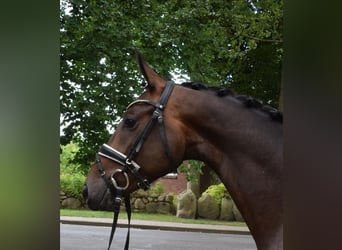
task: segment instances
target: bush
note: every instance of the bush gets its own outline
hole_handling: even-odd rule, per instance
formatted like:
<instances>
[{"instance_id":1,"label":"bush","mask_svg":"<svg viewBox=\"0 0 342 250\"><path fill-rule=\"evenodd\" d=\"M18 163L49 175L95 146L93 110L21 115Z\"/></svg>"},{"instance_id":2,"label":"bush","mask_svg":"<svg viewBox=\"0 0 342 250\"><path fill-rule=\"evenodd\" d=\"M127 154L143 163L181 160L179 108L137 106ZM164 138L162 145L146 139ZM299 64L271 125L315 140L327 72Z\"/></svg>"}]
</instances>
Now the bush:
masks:
<instances>
[{"instance_id":1,"label":"bush","mask_svg":"<svg viewBox=\"0 0 342 250\"><path fill-rule=\"evenodd\" d=\"M216 185L212 185L208 187L208 189L203 193L206 193L213 197L216 200L217 204L221 205L221 201L223 197L230 197L230 196L227 190L223 184L223 183Z\"/></svg>"},{"instance_id":2,"label":"bush","mask_svg":"<svg viewBox=\"0 0 342 250\"><path fill-rule=\"evenodd\" d=\"M79 149L77 145L73 143L69 143L71 144L63 145L61 147L62 152L60 155L60 173L63 174L67 173L70 174L78 173L82 173L82 170L80 164L75 164L74 161L75 155Z\"/></svg>"},{"instance_id":3,"label":"bush","mask_svg":"<svg viewBox=\"0 0 342 250\"><path fill-rule=\"evenodd\" d=\"M82 199L82 191L84 183L86 178L81 169L79 164L73 163L73 160L77 151L78 151L78 147L75 143L71 143L65 146L61 146L62 152L60 155L60 189L65 192L69 195L75 198Z\"/></svg>"},{"instance_id":4,"label":"bush","mask_svg":"<svg viewBox=\"0 0 342 250\"><path fill-rule=\"evenodd\" d=\"M165 190L164 189L164 188L160 182L157 182L155 185L150 188L150 193L157 195L159 195L163 194Z\"/></svg>"},{"instance_id":5,"label":"bush","mask_svg":"<svg viewBox=\"0 0 342 250\"><path fill-rule=\"evenodd\" d=\"M76 173L72 174L61 174L60 177L60 186L61 190L62 190L73 197L78 199L82 199L82 191L83 187L86 177L83 175L79 173Z\"/></svg>"}]
</instances>

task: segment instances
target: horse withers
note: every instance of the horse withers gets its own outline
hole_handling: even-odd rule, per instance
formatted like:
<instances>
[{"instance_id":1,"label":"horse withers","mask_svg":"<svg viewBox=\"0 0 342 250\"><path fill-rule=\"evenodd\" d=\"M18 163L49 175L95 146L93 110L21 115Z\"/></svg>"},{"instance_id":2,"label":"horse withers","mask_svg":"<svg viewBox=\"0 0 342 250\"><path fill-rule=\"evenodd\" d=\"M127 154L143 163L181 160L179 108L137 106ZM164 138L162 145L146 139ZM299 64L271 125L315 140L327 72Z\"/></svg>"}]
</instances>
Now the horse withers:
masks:
<instances>
[{"instance_id":1,"label":"horse withers","mask_svg":"<svg viewBox=\"0 0 342 250\"><path fill-rule=\"evenodd\" d=\"M119 125L107 143L103 145L97 155L97 160L91 167L88 174L84 190L84 195L90 209L101 209L106 205L107 189L128 194L139 188L148 189L151 182L176 169L184 160L191 159L202 161L213 169L224 183L245 220L256 243L258 249L283 249L282 166L282 114L276 110L262 104L253 98L238 95L224 88L208 87L198 83L188 82L179 85L161 78L137 53L137 60L141 71L147 82L145 90L139 98L128 106Z\"/></svg>"}]
</instances>

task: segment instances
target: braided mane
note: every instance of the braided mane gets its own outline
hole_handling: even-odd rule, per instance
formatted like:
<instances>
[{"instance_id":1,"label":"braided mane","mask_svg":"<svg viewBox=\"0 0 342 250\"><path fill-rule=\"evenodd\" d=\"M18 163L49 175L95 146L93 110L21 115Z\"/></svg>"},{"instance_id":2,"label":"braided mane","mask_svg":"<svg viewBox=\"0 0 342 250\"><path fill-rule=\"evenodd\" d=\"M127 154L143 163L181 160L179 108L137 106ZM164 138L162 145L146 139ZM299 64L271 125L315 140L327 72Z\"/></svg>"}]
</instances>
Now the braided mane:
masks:
<instances>
[{"instance_id":1,"label":"braided mane","mask_svg":"<svg viewBox=\"0 0 342 250\"><path fill-rule=\"evenodd\" d=\"M180 85L181 86L201 91L202 90L215 92L217 96L221 97L230 96L242 102L247 108L260 110L261 111L269 115L272 120L282 123L283 121L283 113L274 108L268 105L263 104L261 101L249 96L243 95L238 95L233 91L223 87L208 87L200 83L196 82L185 82Z\"/></svg>"}]
</instances>

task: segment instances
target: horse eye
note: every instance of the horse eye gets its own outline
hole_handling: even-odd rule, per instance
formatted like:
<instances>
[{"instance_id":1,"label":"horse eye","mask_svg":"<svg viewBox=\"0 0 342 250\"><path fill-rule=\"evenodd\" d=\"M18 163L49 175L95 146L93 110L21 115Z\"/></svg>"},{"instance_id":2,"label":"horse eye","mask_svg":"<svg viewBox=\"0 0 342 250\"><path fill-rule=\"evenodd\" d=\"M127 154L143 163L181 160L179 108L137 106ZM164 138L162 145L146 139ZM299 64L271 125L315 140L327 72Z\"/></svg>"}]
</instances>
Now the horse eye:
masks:
<instances>
[{"instance_id":1,"label":"horse eye","mask_svg":"<svg viewBox=\"0 0 342 250\"><path fill-rule=\"evenodd\" d=\"M132 128L136 123L137 122L133 119L125 119L124 123L125 127L130 128Z\"/></svg>"}]
</instances>

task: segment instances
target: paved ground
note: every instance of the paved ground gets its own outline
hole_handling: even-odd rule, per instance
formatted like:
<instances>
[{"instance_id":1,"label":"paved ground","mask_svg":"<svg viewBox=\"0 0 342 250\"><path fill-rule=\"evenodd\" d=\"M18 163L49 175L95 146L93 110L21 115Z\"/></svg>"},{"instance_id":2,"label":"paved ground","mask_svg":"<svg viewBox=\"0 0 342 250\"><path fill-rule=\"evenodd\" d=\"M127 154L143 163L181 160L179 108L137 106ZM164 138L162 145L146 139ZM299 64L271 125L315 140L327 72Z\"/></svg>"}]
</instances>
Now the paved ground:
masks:
<instances>
[{"instance_id":1,"label":"paved ground","mask_svg":"<svg viewBox=\"0 0 342 250\"><path fill-rule=\"evenodd\" d=\"M131 229L130 250L205 250L209 249L216 250L224 249L233 250L255 250L256 248L254 241L250 235L215 233L212 232L208 233L192 232L144 229ZM65 250L92 249L105 249L107 248L110 231L110 227L106 226L93 226L83 225L61 224L60 241L60 249ZM123 249L127 230L126 228L117 228L111 248L112 249Z\"/></svg>"},{"instance_id":2,"label":"paved ground","mask_svg":"<svg viewBox=\"0 0 342 250\"><path fill-rule=\"evenodd\" d=\"M247 227L231 226L217 225L195 224L180 223L166 222L148 221L144 220L137 220L131 219L131 228L146 229L177 231L199 232L206 233L221 233L230 234L251 235ZM90 218L67 216L61 216L59 221L63 224L74 224L83 225L102 226L106 226L111 227L112 223L112 218ZM127 219L118 219L118 227L127 227Z\"/></svg>"}]
</instances>

